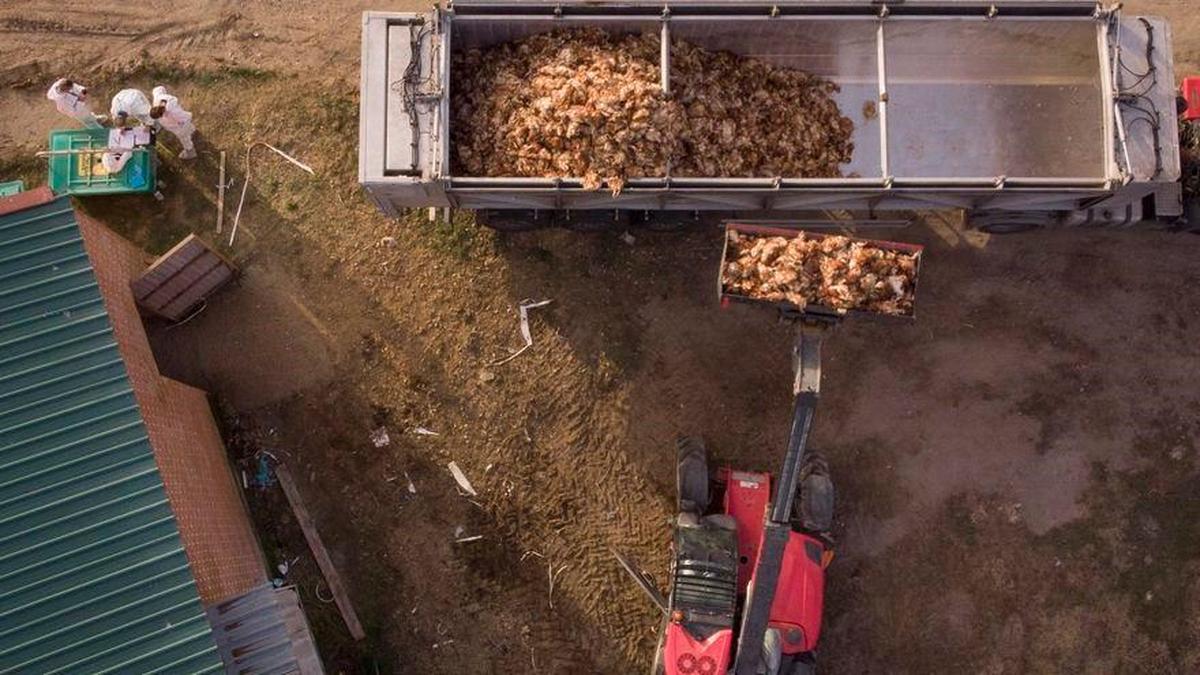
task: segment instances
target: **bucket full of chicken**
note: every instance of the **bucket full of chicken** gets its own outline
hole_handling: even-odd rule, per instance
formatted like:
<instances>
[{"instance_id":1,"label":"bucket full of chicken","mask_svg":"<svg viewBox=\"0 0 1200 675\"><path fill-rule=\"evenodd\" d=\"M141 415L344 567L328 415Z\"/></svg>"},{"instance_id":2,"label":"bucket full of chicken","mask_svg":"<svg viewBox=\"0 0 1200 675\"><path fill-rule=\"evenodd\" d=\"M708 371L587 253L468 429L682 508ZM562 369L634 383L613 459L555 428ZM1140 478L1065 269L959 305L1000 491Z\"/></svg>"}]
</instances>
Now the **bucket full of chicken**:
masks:
<instances>
[{"instance_id":1,"label":"bucket full of chicken","mask_svg":"<svg viewBox=\"0 0 1200 675\"><path fill-rule=\"evenodd\" d=\"M786 313L836 318L845 315L865 314L914 319L916 290L923 245L862 239L783 228L730 223L725 227L725 240L719 275L719 296L723 306L735 301L774 307Z\"/></svg>"}]
</instances>

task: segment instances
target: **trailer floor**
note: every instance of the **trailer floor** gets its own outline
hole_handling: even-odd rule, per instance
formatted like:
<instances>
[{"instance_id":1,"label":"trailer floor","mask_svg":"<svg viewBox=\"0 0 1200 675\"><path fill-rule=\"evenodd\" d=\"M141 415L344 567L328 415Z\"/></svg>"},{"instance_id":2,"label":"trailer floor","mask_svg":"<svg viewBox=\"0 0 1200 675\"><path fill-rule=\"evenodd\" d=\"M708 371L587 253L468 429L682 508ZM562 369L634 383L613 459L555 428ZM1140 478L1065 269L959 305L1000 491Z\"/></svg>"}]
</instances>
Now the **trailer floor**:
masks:
<instances>
[{"instance_id":1,"label":"trailer floor","mask_svg":"<svg viewBox=\"0 0 1200 675\"><path fill-rule=\"evenodd\" d=\"M88 200L84 208L157 253L191 230L213 239L216 149L228 149L230 173L240 181L245 143L265 139L315 166L316 179L260 154L234 254L245 276L186 325L152 331L164 371L215 392L235 460L266 449L291 466L370 635L361 645L349 640L277 487L246 492L271 562L297 559L286 580L298 586L330 672L630 673L648 663L655 615L610 558L609 547L627 551L663 578L673 482L672 445L676 432L702 433L717 457L750 468L776 469L787 431L790 333L747 307L720 311L714 299L719 234L640 234L631 247L616 236L550 232L498 238L460 218L450 224L388 221L367 204L355 185L358 12L370 3L264 3L120 4L104 0L79 11L51 2L17 2L0 9L0 174L40 183L43 167L28 159L57 120L42 92L54 77L72 74L106 95L125 85L173 84L199 121L201 158L190 164L164 157L165 202L133 197ZM839 489L839 556L831 570L822 660L828 672L1194 672L1200 668L1200 480L1199 298L1195 237L1149 233L1056 232L987 239L936 215L905 231L874 233L928 244L915 323L845 323L827 343L824 393L812 442L829 457ZM1179 72L1200 72L1200 21L1187 0L1126 3L1129 10L1166 12L1173 19ZM515 305L525 298L554 300L530 315L535 346L504 365L489 365L521 344ZM479 496L461 495L445 464L461 466ZM377 448L370 435L382 426L390 443Z\"/></svg>"}]
</instances>

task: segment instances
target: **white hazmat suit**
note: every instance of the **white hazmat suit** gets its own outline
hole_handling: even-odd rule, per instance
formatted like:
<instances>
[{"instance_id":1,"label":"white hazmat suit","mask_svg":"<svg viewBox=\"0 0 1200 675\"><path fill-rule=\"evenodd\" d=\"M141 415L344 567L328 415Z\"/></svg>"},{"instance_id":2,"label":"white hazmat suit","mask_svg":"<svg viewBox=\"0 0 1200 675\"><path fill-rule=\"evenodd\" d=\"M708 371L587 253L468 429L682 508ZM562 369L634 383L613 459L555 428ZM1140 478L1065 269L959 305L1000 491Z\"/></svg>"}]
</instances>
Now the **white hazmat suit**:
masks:
<instances>
[{"instance_id":1,"label":"white hazmat suit","mask_svg":"<svg viewBox=\"0 0 1200 675\"><path fill-rule=\"evenodd\" d=\"M86 101L87 88L78 83L74 83L64 91L62 87L68 80L61 78L52 84L47 93L47 98L55 103L57 111L78 121L88 128L101 128L101 125Z\"/></svg>"},{"instance_id":2,"label":"white hazmat suit","mask_svg":"<svg viewBox=\"0 0 1200 675\"><path fill-rule=\"evenodd\" d=\"M152 91L152 95L154 106L163 106L163 112L157 121L165 129L169 131L178 138L183 148L179 159L190 159L196 157L196 153L192 137L196 130L193 121L193 115L179 104L178 98L168 93L165 87L158 85Z\"/></svg>"},{"instance_id":3,"label":"white hazmat suit","mask_svg":"<svg viewBox=\"0 0 1200 675\"><path fill-rule=\"evenodd\" d=\"M136 119L146 126L153 127L154 121L150 115L151 104L143 92L137 89L125 89L120 91L112 98L110 113L114 122L122 111L131 119Z\"/></svg>"}]
</instances>

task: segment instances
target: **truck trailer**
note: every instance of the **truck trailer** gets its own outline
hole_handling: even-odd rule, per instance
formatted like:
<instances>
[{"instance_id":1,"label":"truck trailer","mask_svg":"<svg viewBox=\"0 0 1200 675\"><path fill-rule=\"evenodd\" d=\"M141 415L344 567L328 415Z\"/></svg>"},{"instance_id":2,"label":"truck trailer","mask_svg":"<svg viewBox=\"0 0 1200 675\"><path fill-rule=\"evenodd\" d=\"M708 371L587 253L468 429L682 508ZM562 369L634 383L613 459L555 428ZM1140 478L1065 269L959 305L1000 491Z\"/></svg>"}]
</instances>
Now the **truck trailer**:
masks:
<instances>
[{"instance_id":1,"label":"truck trailer","mask_svg":"<svg viewBox=\"0 0 1200 675\"><path fill-rule=\"evenodd\" d=\"M975 227L992 233L1055 225L1164 226L1183 214L1176 86L1169 24L1159 17L1131 16L1095 0L781 0L772 3L729 0L646 1L641 0L460 0L425 13L367 12L363 16L359 180L378 207L393 217L410 208L445 207L475 210L482 223L508 231L558 225L579 229L635 224L668 228L717 219L797 220L832 211L875 217L881 212L961 208ZM805 71L836 83L838 107L854 122L853 155L838 177L709 177L664 175L631 178L620 192L584 189L580 177L470 176L453 171L450 95L457 82L451 55L551 31L596 27L613 34L660 33L662 90L669 91L672 39Z\"/></svg>"}]
</instances>

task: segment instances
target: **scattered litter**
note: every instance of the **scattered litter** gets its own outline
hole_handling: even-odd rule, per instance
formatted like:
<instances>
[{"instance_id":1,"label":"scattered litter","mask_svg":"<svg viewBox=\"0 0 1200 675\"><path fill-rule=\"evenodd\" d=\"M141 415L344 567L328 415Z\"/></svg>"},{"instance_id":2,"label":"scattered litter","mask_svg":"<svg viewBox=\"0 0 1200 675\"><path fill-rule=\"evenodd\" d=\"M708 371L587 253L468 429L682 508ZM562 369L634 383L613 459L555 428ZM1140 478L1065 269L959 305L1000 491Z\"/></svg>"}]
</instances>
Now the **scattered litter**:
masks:
<instances>
[{"instance_id":1,"label":"scattered litter","mask_svg":"<svg viewBox=\"0 0 1200 675\"><path fill-rule=\"evenodd\" d=\"M376 448L384 447L390 444L390 438L386 427L380 427L370 432L370 437L373 444Z\"/></svg>"},{"instance_id":2,"label":"scattered litter","mask_svg":"<svg viewBox=\"0 0 1200 675\"><path fill-rule=\"evenodd\" d=\"M387 248L394 248L397 244L397 239L392 236L385 236L380 239L379 245Z\"/></svg>"},{"instance_id":3,"label":"scattered litter","mask_svg":"<svg viewBox=\"0 0 1200 675\"><path fill-rule=\"evenodd\" d=\"M548 563L548 577L549 583L548 596L549 606L552 610L554 608L553 601L553 592L556 580L569 565L563 564L556 570L555 571L552 564Z\"/></svg>"},{"instance_id":4,"label":"scattered litter","mask_svg":"<svg viewBox=\"0 0 1200 675\"><path fill-rule=\"evenodd\" d=\"M314 595L321 603L329 604L334 602L334 597L332 591L327 599L321 593L322 586L324 585L324 581L318 581L314 589Z\"/></svg>"},{"instance_id":5,"label":"scattered litter","mask_svg":"<svg viewBox=\"0 0 1200 675\"><path fill-rule=\"evenodd\" d=\"M422 426L418 426L413 429L412 432L418 435L431 436L437 436L441 435L437 432Z\"/></svg>"},{"instance_id":6,"label":"scattered litter","mask_svg":"<svg viewBox=\"0 0 1200 675\"><path fill-rule=\"evenodd\" d=\"M404 471L404 476L406 480L407 484L407 489L409 493L414 495L417 494L417 490L414 484L408 474Z\"/></svg>"},{"instance_id":7,"label":"scattered litter","mask_svg":"<svg viewBox=\"0 0 1200 675\"><path fill-rule=\"evenodd\" d=\"M636 243L636 239L633 235L626 231L621 234L620 237L621 240L628 245L632 246Z\"/></svg>"},{"instance_id":8,"label":"scattered litter","mask_svg":"<svg viewBox=\"0 0 1200 675\"><path fill-rule=\"evenodd\" d=\"M528 319L528 311L532 309L543 307L551 303L551 299L536 301L529 299L525 299L520 302L518 307L520 320L520 329L524 342L524 346L504 358L494 362L488 365L497 366L506 363L517 357L532 346L533 342Z\"/></svg>"},{"instance_id":9,"label":"scattered litter","mask_svg":"<svg viewBox=\"0 0 1200 675\"><path fill-rule=\"evenodd\" d=\"M466 543L481 540L484 538L483 535L471 535L473 536L461 537L456 538L456 543Z\"/></svg>"},{"instance_id":10,"label":"scattered litter","mask_svg":"<svg viewBox=\"0 0 1200 675\"><path fill-rule=\"evenodd\" d=\"M452 461L448 463L448 468L461 489L471 496L479 496L466 476L459 467L456 462Z\"/></svg>"},{"instance_id":11,"label":"scattered litter","mask_svg":"<svg viewBox=\"0 0 1200 675\"><path fill-rule=\"evenodd\" d=\"M244 203L251 177L250 162L252 151L257 147L262 146L268 148L299 168L312 175L316 175L312 168L272 145L261 141L252 142L247 148L245 163L245 176L242 190L232 226L229 242L229 246L233 246L237 232Z\"/></svg>"},{"instance_id":12,"label":"scattered litter","mask_svg":"<svg viewBox=\"0 0 1200 675\"><path fill-rule=\"evenodd\" d=\"M217 185L218 190L217 209L216 234L222 234L225 191L228 186L226 183L226 151L220 151L219 156L219 181Z\"/></svg>"},{"instance_id":13,"label":"scattered litter","mask_svg":"<svg viewBox=\"0 0 1200 675\"><path fill-rule=\"evenodd\" d=\"M250 482L254 487L262 489L269 488L275 484L275 479L272 468L274 464L278 464L278 459L271 453L261 449L255 456L256 468L253 478Z\"/></svg>"},{"instance_id":14,"label":"scattered litter","mask_svg":"<svg viewBox=\"0 0 1200 675\"><path fill-rule=\"evenodd\" d=\"M277 569L281 576L286 576L290 568L289 562L285 560L277 565Z\"/></svg>"},{"instance_id":15,"label":"scattered litter","mask_svg":"<svg viewBox=\"0 0 1200 675\"><path fill-rule=\"evenodd\" d=\"M1006 512L1007 519L1010 524L1015 524L1021 521L1022 517L1021 513L1022 505L1020 502L1015 502L1003 508Z\"/></svg>"},{"instance_id":16,"label":"scattered litter","mask_svg":"<svg viewBox=\"0 0 1200 675\"><path fill-rule=\"evenodd\" d=\"M245 469L240 470L243 488L248 490L249 486L248 478Z\"/></svg>"}]
</instances>

